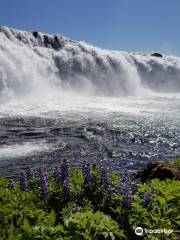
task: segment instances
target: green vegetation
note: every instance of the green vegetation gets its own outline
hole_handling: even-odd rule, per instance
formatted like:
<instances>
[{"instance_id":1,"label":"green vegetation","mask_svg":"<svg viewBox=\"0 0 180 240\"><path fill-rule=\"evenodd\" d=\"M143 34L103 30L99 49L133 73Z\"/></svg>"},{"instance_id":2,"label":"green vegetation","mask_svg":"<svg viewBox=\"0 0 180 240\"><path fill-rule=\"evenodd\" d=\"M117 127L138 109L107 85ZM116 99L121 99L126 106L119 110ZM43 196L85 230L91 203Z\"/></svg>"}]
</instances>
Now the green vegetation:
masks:
<instances>
[{"instance_id":1,"label":"green vegetation","mask_svg":"<svg viewBox=\"0 0 180 240\"><path fill-rule=\"evenodd\" d=\"M173 165L178 168L180 168L180 158L178 158L173 161Z\"/></svg>"},{"instance_id":2,"label":"green vegetation","mask_svg":"<svg viewBox=\"0 0 180 240\"><path fill-rule=\"evenodd\" d=\"M28 169L26 172L22 173L20 179L15 181L1 178L0 181L0 239L5 240L29 240L33 239L44 240L72 240L93 240L148 239L160 239L164 240L173 239L178 239L176 231L179 225L179 214L180 185L179 181L173 180L160 181L154 179L145 185L133 180L125 173L120 176L103 168L91 167L89 164L85 163L82 170L78 169L69 170L67 162L64 162L61 167L56 167L52 173L47 174L46 169L41 168L37 177L33 176L32 169ZM135 235L134 230L137 226L148 229L166 229L175 231L170 234L162 233L144 234L140 236Z\"/></svg>"}]
</instances>

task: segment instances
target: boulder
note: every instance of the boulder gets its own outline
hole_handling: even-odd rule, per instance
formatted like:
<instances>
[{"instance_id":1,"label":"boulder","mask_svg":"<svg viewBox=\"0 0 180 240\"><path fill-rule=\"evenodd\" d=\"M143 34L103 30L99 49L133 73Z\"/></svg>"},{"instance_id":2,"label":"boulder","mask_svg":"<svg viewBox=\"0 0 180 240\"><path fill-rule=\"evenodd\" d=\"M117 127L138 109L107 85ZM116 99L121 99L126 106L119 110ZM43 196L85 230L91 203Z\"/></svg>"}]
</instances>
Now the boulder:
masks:
<instances>
[{"instance_id":1,"label":"boulder","mask_svg":"<svg viewBox=\"0 0 180 240\"><path fill-rule=\"evenodd\" d=\"M155 52L157 53L152 53L151 56L159 57L163 57L163 55L159 53Z\"/></svg>"},{"instance_id":2,"label":"boulder","mask_svg":"<svg viewBox=\"0 0 180 240\"><path fill-rule=\"evenodd\" d=\"M175 179L180 180L180 169L176 167L171 163L160 161L154 161L156 162L151 162L146 165L146 167L136 173L134 176L135 179L140 179L142 183L143 182L146 182L152 179L156 179L155 178L162 180L169 179Z\"/></svg>"},{"instance_id":3,"label":"boulder","mask_svg":"<svg viewBox=\"0 0 180 240\"><path fill-rule=\"evenodd\" d=\"M49 37L46 35L44 35L44 43L45 47L49 47L48 48L50 47L54 49L54 50L58 50L62 48L62 46L57 36L54 36L53 38L49 36Z\"/></svg>"},{"instance_id":4,"label":"boulder","mask_svg":"<svg viewBox=\"0 0 180 240\"><path fill-rule=\"evenodd\" d=\"M40 34L36 31L33 31L32 33L35 38L37 38L39 35Z\"/></svg>"},{"instance_id":5,"label":"boulder","mask_svg":"<svg viewBox=\"0 0 180 240\"><path fill-rule=\"evenodd\" d=\"M57 36L54 36L54 40L57 42L59 42L59 40Z\"/></svg>"}]
</instances>

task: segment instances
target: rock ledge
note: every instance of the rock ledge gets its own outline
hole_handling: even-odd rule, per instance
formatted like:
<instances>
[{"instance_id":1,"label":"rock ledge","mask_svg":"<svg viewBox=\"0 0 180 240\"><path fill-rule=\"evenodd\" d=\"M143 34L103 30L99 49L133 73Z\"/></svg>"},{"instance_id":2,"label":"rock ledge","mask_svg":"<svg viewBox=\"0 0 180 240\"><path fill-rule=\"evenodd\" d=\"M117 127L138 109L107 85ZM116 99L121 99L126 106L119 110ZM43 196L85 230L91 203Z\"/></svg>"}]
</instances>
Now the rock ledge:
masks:
<instances>
[{"instance_id":1,"label":"rock ledge","mask_svg":"<svg viewBox=\"0 0 180 240\"><path fill-rule=\"evenodd\" d=\"M175 179L180 180L180 169L175 167L174 164L166 162L160 161L156 161L154 162L148 163L146 167L139 171L135 174L134 178L137 179L137 178L141 180L141 182L146 182L152 179L156 179L155 178L162 180L169 179Z\"/></svg>"}]
</instances>

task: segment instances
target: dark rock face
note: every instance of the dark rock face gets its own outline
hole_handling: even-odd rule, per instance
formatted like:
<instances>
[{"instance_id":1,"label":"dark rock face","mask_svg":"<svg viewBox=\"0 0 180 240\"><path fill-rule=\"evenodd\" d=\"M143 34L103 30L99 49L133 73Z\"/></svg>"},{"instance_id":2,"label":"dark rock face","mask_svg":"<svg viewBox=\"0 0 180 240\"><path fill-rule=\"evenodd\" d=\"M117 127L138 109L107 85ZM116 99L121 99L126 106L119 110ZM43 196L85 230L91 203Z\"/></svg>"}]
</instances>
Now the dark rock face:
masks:
<instances>
[{"instance_id":1,"label":"dark rock face","mask_svg":"<svg viewBox=\"0 0 180 240\"><path fill-rule=\"evenodd\" d=\"M46 36L48 35L44 35L44 43L45 47L51 47L56 50L60 50L58 49L62 48L62 46L57 36L52 37L54 38L50 37Z\"/></svg>"},{"instance_id":2,"label":"dark rock face","mask_svg":"<svg viewBox=\"0 0 180 240\"><path fill-rule=\"evenodd\" d=\"M159 57L163 57L163 55L159 53L152 53L151 56Z\"/></svg>"},{"instance_id":3,"label":"dark rock face","mask_svg":"<svg viewBox=\"0 0 180 240\"><path fill-rule=\"evenodd\" d=\"M44 43L47 48L49 46L47 45L51 43L47 35L44 35Z\"/></svg>"},{"instance_id":4,"label":"dark rock face","mask_svg":"<svg viewBox=\"0 0 180 240\"><path fill-rule=\"evenodd\" d=\"M54 40L57 42L59 42L58 37L56 36L54 36Z\"/></svg>"},{"instance_id":5,"label":"dark rock face","mask_svg":"<svg viewBox=\"0 0 180 240\"><path fill-rule=\"evenodd\" d=\"M32 32L33 35L36 39L39 35L40 34L36 31L33 31L35 32Z\"/></svg>"},{"instance_id":6,"label":"dark rock face","mask_svg":"<svg viewBox=\"0 0 180 240\"><path fill-rule=\"evenodd\" d=\"M165 162L159 161L155 161L157 162L152 162L148 164L147 165L145 168L137 172L134 177L136 180L137 178L139 179L143 182L146 182L152 179L158 178L156 179L164 180L168 178L171 179L175 179L180 180L180 169L176 168L173 164Z\"/></svg>"}]
</instances>

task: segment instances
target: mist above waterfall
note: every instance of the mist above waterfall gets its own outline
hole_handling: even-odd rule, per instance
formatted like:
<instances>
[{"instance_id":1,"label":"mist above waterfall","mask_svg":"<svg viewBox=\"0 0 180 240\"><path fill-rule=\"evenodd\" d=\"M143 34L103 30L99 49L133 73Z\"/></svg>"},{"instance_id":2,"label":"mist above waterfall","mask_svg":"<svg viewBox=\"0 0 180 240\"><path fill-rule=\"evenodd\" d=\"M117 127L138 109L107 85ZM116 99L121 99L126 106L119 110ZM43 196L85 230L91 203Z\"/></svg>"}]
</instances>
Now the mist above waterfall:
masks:
<instances>
[{"instance_id":1,"label":"mist above waterfall","mask_svg":"<svg viewBox=\"0 0 180 240\"><path fill-rule=\"evenodd\" d=\"M156 92L157 93L180 93L180 59L175 57L165 56L161 57L157 57L141 53L130 53L104 50L94 47L83 42L76 42L62 36L47 35L35 32L34 33L16 30L5 27L0 27L0 99L6 101L10 99L36 98L49 98L68 93L68 92L80 95L113 96L141 96Z\"/></svg>"}]
</instances>

